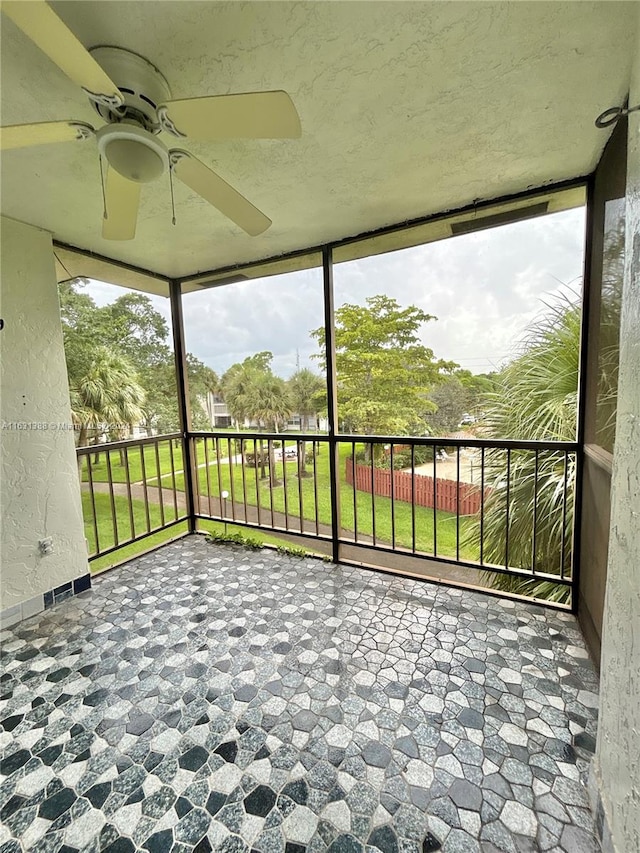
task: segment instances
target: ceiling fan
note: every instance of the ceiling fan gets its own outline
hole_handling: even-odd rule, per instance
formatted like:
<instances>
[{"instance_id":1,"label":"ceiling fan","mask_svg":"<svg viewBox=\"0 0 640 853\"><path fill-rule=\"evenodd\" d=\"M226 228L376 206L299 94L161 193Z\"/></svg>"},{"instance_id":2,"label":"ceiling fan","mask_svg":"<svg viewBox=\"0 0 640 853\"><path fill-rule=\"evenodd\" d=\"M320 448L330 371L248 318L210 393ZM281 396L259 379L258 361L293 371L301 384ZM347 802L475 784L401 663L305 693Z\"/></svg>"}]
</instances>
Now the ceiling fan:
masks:
<instances>
[{"instance_id":1,"label":"ceiling fan","mask_svg":"<svg viewBox=\"0 0 640 853\"><path fill-rule=\"evenodd\" d=\"M102 234L105 239L128 240L135 237L141 186L158 179L166 172L177 178L252 236L262 233L271 225L271 220L206 165L182 148L168 148L159 137L162 130L178 138L190 137L204 141L234 138L298 138L301 134L300 121L295 107L286 91L271 91L171 100L171 92L163 74L145 59L123 48L101 46L87 50L44 0L5 0L0 8L67 76L81 87L102 119L108 122L97 130L86 122L69 120L9 126L0 129L0 149L11 149L65 141L96 139L101 160L107 164L103 187L105 205Z\"/></svg>"}]
</instances>

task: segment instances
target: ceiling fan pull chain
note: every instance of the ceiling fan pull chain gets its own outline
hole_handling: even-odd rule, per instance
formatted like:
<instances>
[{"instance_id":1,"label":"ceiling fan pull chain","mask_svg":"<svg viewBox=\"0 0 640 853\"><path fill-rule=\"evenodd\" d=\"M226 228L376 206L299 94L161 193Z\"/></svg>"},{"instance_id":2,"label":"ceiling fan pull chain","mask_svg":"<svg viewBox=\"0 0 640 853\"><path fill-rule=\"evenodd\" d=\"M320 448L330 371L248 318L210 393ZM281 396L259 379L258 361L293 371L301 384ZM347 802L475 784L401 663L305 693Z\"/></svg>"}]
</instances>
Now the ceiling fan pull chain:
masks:
<instances>
[{"instance_id":1,"label":"ceiling fan pull chain","mask_svg":"<svg viewBox=\"0 0 640 853\"><path fill-rule=\"evenodd\" d=\"M101 184L103 203L103 219L106 220L108 219L108 214L107 209L105 189L104 174L103 169L102 156L103 155L99 154L99 164L100 170Z\"/></svg>"},{"instance_id":2,"label":"ceiling fan pull chain","mask_svg":"<svg viewBox=\"0 0 640 853\"><path fill-rule=\"evenodd\" d=\"M174 195L173 178L173 169L170 165L169 171L170 185L171 198L172 212L172 225L176 226L175 203Z\"/></svg>"}]
</instances>

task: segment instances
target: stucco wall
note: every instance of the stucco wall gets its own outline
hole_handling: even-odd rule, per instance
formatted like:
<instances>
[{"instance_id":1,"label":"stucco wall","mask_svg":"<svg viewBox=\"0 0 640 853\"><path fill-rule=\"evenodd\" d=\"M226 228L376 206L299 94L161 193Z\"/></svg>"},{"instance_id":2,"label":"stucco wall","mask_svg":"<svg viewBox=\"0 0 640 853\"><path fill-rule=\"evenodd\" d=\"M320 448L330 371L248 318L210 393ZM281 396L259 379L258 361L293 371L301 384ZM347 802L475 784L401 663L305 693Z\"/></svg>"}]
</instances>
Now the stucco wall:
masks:
<instances>
[{"instance_id":1,"label":"stucco wall","mask_svg":"<svg viewBox=\"0 0 640 853\"><path fill-rule=\"evenodd\" d=\"M82 521L80 493L72 432L64 429L12 429L11 424L70 424L70 407L52 246L50 234L3 217L0 221L2 250L1 263L0 312L5 324L0 334L1 385L0 414L2 429L0 436L0 511L1 515L0 562L0 609L8 608L87 573L87 556ZM47 537L53 539L53 553L41 557L37 541Z\"/></svg>"},{"instance_id":2,"label":"stucco wall","mask_svg":"<svg viewBox=\"0 0 640 853\"><path fill-rule=\"evenodd\" d=\"M627 183L625 275L620 338L620 364L617 419L612 487L610 539L601 664L601 698L597 749L594 770L614 848L621 853L640 851L640 382L640 178L640 112L635 112L629 118L628 178ZM640 12L639 8L637 37L638 43L630 95L630 107L640 103Z\"/></svg>"}]
</instances>

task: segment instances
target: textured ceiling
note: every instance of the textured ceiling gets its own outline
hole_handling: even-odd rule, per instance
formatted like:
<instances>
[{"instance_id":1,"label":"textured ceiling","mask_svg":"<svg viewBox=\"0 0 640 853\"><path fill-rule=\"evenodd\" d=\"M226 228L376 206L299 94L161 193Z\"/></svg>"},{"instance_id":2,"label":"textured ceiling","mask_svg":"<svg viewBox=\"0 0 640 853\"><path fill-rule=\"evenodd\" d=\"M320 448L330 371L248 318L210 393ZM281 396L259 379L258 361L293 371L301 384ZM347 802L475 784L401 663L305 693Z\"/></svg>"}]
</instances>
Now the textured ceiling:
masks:
<instances>
[{"instance_id":1,"label":"textured ceiling","mask_svg":"<svg viewBox=\"0 0 640 853\"><path fill-rule=\"evenodd\" d=\"M292 96L301 117L303 136L298 140L189 143L187 147L226 178L274 221L269 231L257 238L249 237L184 186L176 184L177 225L172 227L168 177L144 188L136 239L130 242L105 242L100 235L102 208L98 159L94 143L69 143L6 152L2 159L2 213L51 231L58 240L174 277L260 259L390 224L591 172L608 135L592 124L602 109L621 103L627 92L634 37L635 3L495 2L302 2L90 2L55 2L51 5L86 46L117 45L142 54L164 72L175 98L283 88ZM2 125L70 118L100 123L84 95L5 17L1 32Z\"/></svg>"}]
</instances>

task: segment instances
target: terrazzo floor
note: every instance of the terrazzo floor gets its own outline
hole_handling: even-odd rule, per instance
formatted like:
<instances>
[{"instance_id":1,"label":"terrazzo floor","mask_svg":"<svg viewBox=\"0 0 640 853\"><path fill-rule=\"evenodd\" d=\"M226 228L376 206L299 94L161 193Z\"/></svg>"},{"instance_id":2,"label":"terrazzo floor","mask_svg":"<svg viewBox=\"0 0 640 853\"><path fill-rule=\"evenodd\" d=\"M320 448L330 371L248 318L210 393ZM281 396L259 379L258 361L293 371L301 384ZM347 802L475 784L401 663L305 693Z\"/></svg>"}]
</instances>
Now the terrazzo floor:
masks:
<instances>
[{"instance_id":1,"label":"terrazzo floor","mask_svg":"<svg viewBox=\"0 0 640 853\"><path fill-rule=\"evenodd\" d=\"M583 779L594 745L598 682L573 617L564 613L318 561L210 544L192 535L98 578L92 589L2 633L0 852L107 853L208 853L428 853L432 851L567 851L585 853L598 850Z\"/></svg>"}]
</instances>

